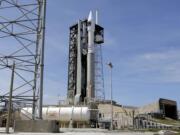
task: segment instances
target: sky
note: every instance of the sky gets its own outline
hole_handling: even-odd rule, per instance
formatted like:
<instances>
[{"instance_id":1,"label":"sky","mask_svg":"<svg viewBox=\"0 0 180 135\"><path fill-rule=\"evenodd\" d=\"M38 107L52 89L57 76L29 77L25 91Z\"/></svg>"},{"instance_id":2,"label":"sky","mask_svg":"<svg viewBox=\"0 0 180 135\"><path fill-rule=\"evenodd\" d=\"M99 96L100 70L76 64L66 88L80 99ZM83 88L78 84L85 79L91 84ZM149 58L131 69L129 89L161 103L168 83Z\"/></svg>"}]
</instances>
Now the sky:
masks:
<instances>
[{"instance_id":1,"label":"sky","mask_svg":"<svg viewBox=\"0 0 180 135\"><path fill-rule=\"evenodd\" d=\"M125 105L136 106L140 106L157 101L160 98L166 98L176 100L179 105L180 103L180 7L179 9L180 1L178 0L88 0L47 0L46 38L45 51L45 75L44 98L44 104L56 104L59 98L65 98L67 93L68 54L69 38L69 27L74 24L80 19L87 18L90 10L99 10L99 24L104 27L105 41L103 45L103 59L105 86L105 95L106 99L110 99L110 73L106 63L111 61L114 66L113 69L113 99L119 103Z\"/></svg>"}]
</instances>

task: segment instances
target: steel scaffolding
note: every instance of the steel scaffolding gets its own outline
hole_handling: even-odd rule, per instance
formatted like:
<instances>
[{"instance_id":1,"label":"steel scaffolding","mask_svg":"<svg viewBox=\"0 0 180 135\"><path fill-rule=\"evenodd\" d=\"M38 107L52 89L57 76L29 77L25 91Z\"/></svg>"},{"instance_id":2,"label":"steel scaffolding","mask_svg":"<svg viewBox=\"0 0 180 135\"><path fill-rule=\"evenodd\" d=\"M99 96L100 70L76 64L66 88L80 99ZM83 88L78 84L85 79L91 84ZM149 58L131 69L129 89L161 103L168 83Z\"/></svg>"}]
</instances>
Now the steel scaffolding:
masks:
<instances>
[{"instance_id":1,"label":"steel scaffolding","mask_svg":"<svg viewBox=\"0 0 180 135\"><path fill-rule=\"evenodd\" d=\"M0 103L8 104L9 90L9 82L8 78L10 78L9 74L11 73L13 61L15 62L15 68L14 73L15 71L14 85L12 98L13 104L13 108L21 108L27 106L32 106L32 120L37 118L42 119L43 80L44 58L44 46L45 36L46 4L46 0L0 0L0 76L0 81L2 81L3 77L7 79L6 83L3 88L0 87Z\"/></svg>"},{"instance_id":2,"label":"steel scaffolding","mask_svg":"<svg viewBox=\"0 0 180 135\"><path fill-rule=\"evenodd\" d=\"M99 25L96 24L95 27L94 37L95 37L94 41L95 45L95 57L93 57L93 62L92 70L94 85L92 86L93 92L91 93L95 93L95 97L88 99L87 94L87 69L88 69L87 65L88 59L87 60L88 52L88 22L85 18L85 20L79 20L78 23L77 23L70 27L69 42L69 53L68 74L68 86L67 95L68 103L71 104L85 104L92 100L93 101L100 101L105 99L104 85L103 66L102 54L102 50L101 46L104 41L104 35L103 37L104 32L104 28Z\"/></svg>"},{"instance_id":3,"label":"steel scaffolding","mask_svg":"<svg viewBox=\"0 0 180 135\"><path fill-rule=\"evenodd\" d=\"M95 83L94 81L95 87L95 96L96 100L102 101L105 100L105 96L104 83L104 78L103 67L103 63L102 48L102 44L96 44L95 49L95 80L94 78Z\"/></svg>"}]
</instances>

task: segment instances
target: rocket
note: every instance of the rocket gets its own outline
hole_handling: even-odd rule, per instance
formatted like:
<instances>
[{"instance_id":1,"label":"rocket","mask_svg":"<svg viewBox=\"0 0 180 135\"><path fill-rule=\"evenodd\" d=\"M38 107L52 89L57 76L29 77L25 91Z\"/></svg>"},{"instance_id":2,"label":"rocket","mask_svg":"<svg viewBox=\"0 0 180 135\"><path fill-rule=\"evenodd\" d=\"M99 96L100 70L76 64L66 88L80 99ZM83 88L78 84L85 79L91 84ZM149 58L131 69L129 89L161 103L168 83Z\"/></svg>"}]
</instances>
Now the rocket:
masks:
<instances>
[{"instance_id":1,"label":"rocket","mask_svg":"<svg viewBox=\"0 0 180 135\"><path fill-rule=\"evenodd\" d=\"M95 28L95 24L93 16L92 11L90 11L88 19L88 24L87 28L88 32L88 46L87 61L87 92L86 90L87 95L87 99L89 100L95 97L94 82L94 55L95 50L94 49L94 36Z\"/></svg>"}]
</instances>

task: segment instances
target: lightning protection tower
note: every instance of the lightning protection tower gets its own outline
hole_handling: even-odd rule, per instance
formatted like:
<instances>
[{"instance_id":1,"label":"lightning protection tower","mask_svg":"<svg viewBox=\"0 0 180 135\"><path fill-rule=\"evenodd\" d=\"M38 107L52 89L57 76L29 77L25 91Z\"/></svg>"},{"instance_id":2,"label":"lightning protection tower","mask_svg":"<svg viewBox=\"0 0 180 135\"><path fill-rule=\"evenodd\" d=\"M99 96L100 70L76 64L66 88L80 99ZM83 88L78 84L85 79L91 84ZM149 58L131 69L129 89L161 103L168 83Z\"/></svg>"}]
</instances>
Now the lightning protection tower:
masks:
<instances>
[{"instance_id":1,"label":"lightning protection tower","mask_svg":"<svg viewBox=\"0 0 180 135\"><path fill-rule=\"evenodd\" d=\"M29 119L35 119L37 115L38 119L42 119L43 81L44 59L44 52L45 32L46 0L0 0L0 80L1 85L4 79L5 83L0 86L1 91L0 102L8 102L9 90L8 90L10 74L12 69L12 64L15 60L15 76L13 92L13 108L21 108L27 106L32 107L32 117Z\"/></svg>"}]
</instances>

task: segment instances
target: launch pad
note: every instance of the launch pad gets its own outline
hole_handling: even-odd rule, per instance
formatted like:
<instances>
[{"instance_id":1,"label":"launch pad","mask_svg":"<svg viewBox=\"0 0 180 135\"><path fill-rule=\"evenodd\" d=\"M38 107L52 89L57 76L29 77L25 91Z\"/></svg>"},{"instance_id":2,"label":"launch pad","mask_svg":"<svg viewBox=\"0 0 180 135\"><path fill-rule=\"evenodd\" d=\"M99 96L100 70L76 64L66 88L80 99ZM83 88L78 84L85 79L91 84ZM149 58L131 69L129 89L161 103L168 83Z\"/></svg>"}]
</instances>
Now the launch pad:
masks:
<instances>
[{"instance_id":1,"label":"launch pad","mask_svg":"<svg viewBox=\"0 0 180 135\"><path fill-rule=\"evenodd\" d=\"M31 57L35 58L35 64L32 70L33 71L32 78L33 76L33 81L28 82L24 76L20 78L27 83L15 88L13 88L13 81L12 83L12 100L17 99L17 104L14 100L11 108L10 106L9 112L13 111L13 115L19 114L17 119L17 116L9 118L12 122L12 126L14 120L16 121L14 127L16 132L32 132L36 131L40 132L49 131L54 131L54 127L56 127L56 120L60 121L60 127L89 127L93 126L94 128L98 121L98 108L96 102L100 100L104 99L104 91L103 87L99 87L96 81L100 81L96 79L97 74L96 73L97 64L97 57L96 59L97 52L96 48L101 47L101 45L104 41L104 28L97 24L97 12L96 15L96 20L91 10L89 15L85 20L80 20L75 24L70 27L69 44L69 53L68 76L67 101L65 106L52 107L50 108L43 107L43 89L44 55L45 28L46 4L46 0L40 0L42 1L34 6L40 4L39 8L43 10L38 17L36 33L35 34L39 35L34 38L32 51L36 50L35 57L33 56ZM5 96L0 97L7 106L8 97L6 93ZM29 43L23 45L24 48L14 52L16 53L22 51L23 49L28 50ZM26 84L30 85L32 89L26 91L24 87ZM24 60L26 56L23 55L21 65L30 61ZM12 59L13 56L6 56L1 59L13 60ZM15 74L19 65L17 65L16 59L14 58L16 60L14 66ZM21 93L14 93L17 88L22 88ZM4 65L5 67L9 68L9 65ZM26 99L20 100L24 96ZM29 95L33 95L31 98L30 100ZM21 4L19 1L15 4ZM25 105L26 100L29 102ZM8 110L5 106L5 110L8 111ZM17 106L15 109L12 107ZM4 1L2 4L6 4ZM14 80L16 81L16 76ZM41 32L40 34L37 32ZM24 67L22 70L24 71ZM98 93L102 93L102 95Z\"/></svg>"},{"instance_id":2,"label":"launch pad","mask_svg":"<svg viewBox=\"0 0 180 135\"><path fill-rule=\"evenodd\" d=\"M103 43L104 43L104 28L97 24L98 20L98 15L96 11L96 16L95 18L92 11L90 11L88 18L83 20L79 20L77 23L70 27L69 44L69 54L68 75L68 81L67 100L67 104L72 105L76 108L79 105L89 106L88 107L90 111L90 116L89 123L90 125L94 125L97 123L98 119L97 114L98 116L98 109L96 103L96 101L100 100L98 97L96 90L97 86L96 85L95 78L96 74L95 70L96 64L96 53L97 53L95 48ZM102 92L103 94L103 89Z\"/></svg>"},{"instance_id":3,"label":"launch pad","mask_svg":"<svg viewBox=\"0 0 180 135\"><path fill-rule=\"evenodd\" d=\"M142 108L126 107L114 102L112 98L112 69L111 72L111 100L105 100L101 47L104 42L104 28L98 24L98 12L96 12L96 17L91 10L89 16L84 19L78 21L70 27L69 42L68 76L67 97L65 104L63 104L48 106L43 105L43 99L44 59L45 30L46 12L46 0L31 0L27 1L19 0L1 0L0 5L1 12L0 23L0 37L2 46L5 45L5 49L0 51L0 71L5 70L12 72L11 78L10 91L6 90L6 85L2 90L7 93L3 93L0 97L0 102L3 104L1 109L1 104L0 105L0 126L6 127L6 133L9 133L9 127L14 127L14 132L59 132L59 128L92 128L90 127L103 128L116 127L116 129L133 128L169 128L173 125L166 125L152 121L155 116L166 118L166 117L177 120L179 118L178 115L177 103L174 101L162 99L155 103ZM107 64L112 68L112 63ZM1 74L3 77L7 76L5 72L5 75Z\"/></svg>"},{"instance_id":4,"label":"launch pad","mask_svg":"<svg viewBox=\"0 0 180 135\"><path fill-rule=\"evenodd\" d=\"M15 127L15 131L28 132L32 132L36 131L43 132L47 130L52 131L56 129L56 125L54 121L58 120L60 122L59 127L70 128L80 128L84 127L88 128L92 127L96 127L98 120L98 108L97 103L100 99L95 89L97 86L95 80L96 72L95 74L96 58L96 52L95 48L101 45L104 41L104 28L97 24L97 20L95 24L94 16L91 10L88 19L83 20L79 20L78 23L70 27L69 48L69 54L68 77L68 84L67 97L67 101L65 105L56 106L52 107L42 107L42 116L43 120L33 120L35 121L30 120L32 113L32 107L25 107L19 110L18 111L19 116L16 120ZM44 122L43 121L48 123L46 124L40 124ZM24 128L21 128L21 125L25 125ZM26 129L28 126L32 128ZM36 128L36 124L38 128Z\"/></svg>"}]
</instances>

